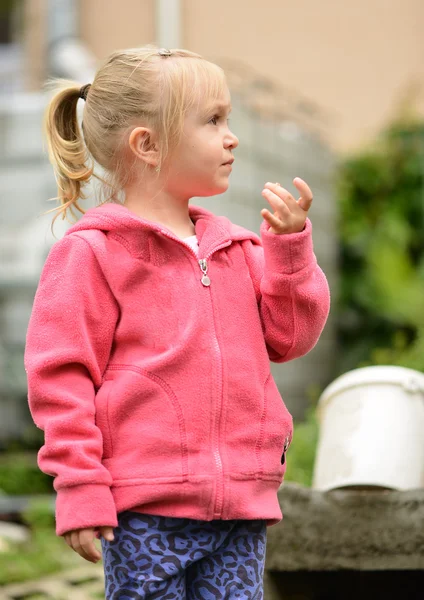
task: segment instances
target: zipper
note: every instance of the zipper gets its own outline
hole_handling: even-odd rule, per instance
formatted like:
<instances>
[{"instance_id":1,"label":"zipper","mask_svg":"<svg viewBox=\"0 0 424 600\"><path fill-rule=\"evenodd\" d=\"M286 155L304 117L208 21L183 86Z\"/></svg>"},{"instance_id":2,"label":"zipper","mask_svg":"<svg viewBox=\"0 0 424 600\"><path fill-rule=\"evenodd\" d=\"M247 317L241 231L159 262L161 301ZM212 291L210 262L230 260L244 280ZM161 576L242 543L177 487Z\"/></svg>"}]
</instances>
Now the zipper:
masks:
<instances>
[{"instance_id":1,"label":"zipper","mask_svg":"<svg viewBox=\"0 0 424 600\"><path fill-rule=\"evenodd\" d=\"M217 484L213 518L220 519L222 515L224 490L224 482L223 465L219 445L219 434L221 422L222 412L223 380L222 375L222 358L215 326L214 327L215 334L214 343L219 359L220 368L219 377L220 400L216 410L216 424L214 434L214 446L213 453L217 475ZM210 287L211 281L208 275L208 259L218 250L228 246L232 243L232 239L216 247L202 259L198 259L197 255L191 247L180 238L174 236L166 230L161 229L161 232L168 237L177 241L187 248L197 261L202 272L202 276L200 280L203 286ZM212 309L212 298L210 294L209 297Z\"/></svg>"},{"instance_id":2,"label":"zipper","mask_svg":"<svg viewBox=\"0 0 424 600\"><path fill-rule=\"evenodd\" d=\"M207 261L214 252L228 246L232 243L232 239L220 245L215 248L210 252L202 259L198 259L196 254L189 244L188 244L181 239L173 235L169 232L167 230L161 229L161 233L167 236L168 238L173 239L182 244L195 258L198 263L202 273L201 282L205 287L209 287L211 283L210 277L207 275L208 267Z\"/></svg>"}]
</instances>

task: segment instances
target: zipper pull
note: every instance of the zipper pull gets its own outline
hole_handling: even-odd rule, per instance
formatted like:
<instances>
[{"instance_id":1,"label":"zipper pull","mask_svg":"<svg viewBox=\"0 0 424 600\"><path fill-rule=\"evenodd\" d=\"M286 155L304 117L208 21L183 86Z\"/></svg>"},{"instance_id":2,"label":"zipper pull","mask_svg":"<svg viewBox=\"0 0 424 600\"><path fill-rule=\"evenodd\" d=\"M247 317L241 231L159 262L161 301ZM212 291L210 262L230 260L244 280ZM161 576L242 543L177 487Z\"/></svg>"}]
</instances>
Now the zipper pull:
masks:
<instances>
[{"instance_id":1,"label":"zipper pull","mask_svg":"<svg viewBox=\"0 0 424 600\"><path fill-rule=\"evenodd\" d=\"M201 259L198 261L203 274L201 280L201 281L204 286L210 286L211 281L207 273L208 268L206 259Z\"/></svg>"},{"instance_id":2,"label":"zipper pull","mask_svg":"<svg viewBox=\"0 0 424 600\"><path fill-rule=\"evenodd\" d=\"M287 452L287 451L289 447L291 442L290 437L291 436L286 436L284 446L284 453Z\"/></svg>"},{"instance_id":3,"label":"zipper pull","mask_svg":"<svg viewBox=\"0 0 424 600\"><path fill-rule=\"evenodd\" d=\"M286 436L284 444L283 451L281 458L281 464L284 465L286 460L286 454L291 442L290 436Z\"/></svg>"}]
</instances>

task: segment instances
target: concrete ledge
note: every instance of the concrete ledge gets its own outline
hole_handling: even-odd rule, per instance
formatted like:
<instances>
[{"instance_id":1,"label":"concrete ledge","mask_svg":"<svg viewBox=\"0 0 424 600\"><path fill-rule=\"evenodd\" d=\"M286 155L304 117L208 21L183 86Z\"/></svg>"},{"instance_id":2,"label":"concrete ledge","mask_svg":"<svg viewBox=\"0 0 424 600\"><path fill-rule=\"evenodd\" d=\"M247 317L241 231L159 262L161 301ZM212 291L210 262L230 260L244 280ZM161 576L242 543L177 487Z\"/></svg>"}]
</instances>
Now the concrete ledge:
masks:
<instances>
[{"instance_id":1,"label":"concrete ledge","mask_svg":"<svg viewBox=\"0 0 424 600\"><path fill-rule=\"evenodd\" d=\"M278 494L284 517L282 522L268 529L266 569L272 571L327 571L343 569L352 570L409 570L424 569L424 489L412 490L403 492L382 490L374 491L341 490L326 492L315 491L292 483L284 483Z\"/></svg>"}]
</instances>

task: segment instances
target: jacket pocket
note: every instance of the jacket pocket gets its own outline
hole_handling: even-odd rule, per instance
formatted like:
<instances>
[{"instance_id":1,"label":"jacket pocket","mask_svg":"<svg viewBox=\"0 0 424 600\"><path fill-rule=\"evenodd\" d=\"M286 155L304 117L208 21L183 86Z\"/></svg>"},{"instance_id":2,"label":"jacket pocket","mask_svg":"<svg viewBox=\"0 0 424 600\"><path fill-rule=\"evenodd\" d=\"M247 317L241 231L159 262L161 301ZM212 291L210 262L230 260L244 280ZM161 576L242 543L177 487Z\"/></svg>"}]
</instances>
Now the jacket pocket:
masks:
<instances>
[{"instance_id":1,"label":"jacket pocket","mask_svg":"<svg viewBox=\"0 0 424 600\"><path fill-rule=\"evenodd\" d=\"M98 391L95 398L95 423L100 430L102 435L103 445L103 454L102 458L105 459L109 458L112 454L112 443L109 429L108 412L108 403L113 384L113 380L109 379L105 379Z\"/></svg>"},{"instance_id":2,"label":"jacket pocket","mask_svg":"<svg viewBox=\"0 0 424 600\"><path fill-rule=\"evenodd\" d=\"M293 425L292 418L284 403L271 372L267 378L264 385L263 406L260 423L260 430L255 449L257 465L257 473L258 477L281 480L283 478L286 467L286 454L292 438L293 430Z\"/></svg>"},{"instance_id":3,"label":"jacket pocket","mask_svg":"<svg viewBox=\"0 0 424 600\"><path fill-rule=\"evenodd\" d=\"M172 478L176 480L186 479L188 472L188 459L187 438L184 415L179 400L166 382L159 377L136 366L124 365L109 365L107 372L107 379L98 392L96 404L97 420L103 436L105 464L115 480L122 479Z\"/></svg>"}]
</instances>

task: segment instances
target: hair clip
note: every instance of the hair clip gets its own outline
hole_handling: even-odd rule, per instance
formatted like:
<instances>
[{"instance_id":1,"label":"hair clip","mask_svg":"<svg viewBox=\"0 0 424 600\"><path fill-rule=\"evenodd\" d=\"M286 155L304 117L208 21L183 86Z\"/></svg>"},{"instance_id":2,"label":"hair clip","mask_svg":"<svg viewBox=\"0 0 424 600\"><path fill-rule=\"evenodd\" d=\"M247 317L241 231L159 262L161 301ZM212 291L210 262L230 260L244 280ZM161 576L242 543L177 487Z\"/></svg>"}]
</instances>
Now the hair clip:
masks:
<instances>
[{"instance_id":1,"label":"hair clip","mask_svg":"<svg viewBox=\"0 0 424 600\"><path fill-rule=\"evenodd\" d=\"M158 52L159 55L161 56L168 57L172 55L172 54L171 50L167 49L160 49Z\"/></svg>"}]
</instances>

